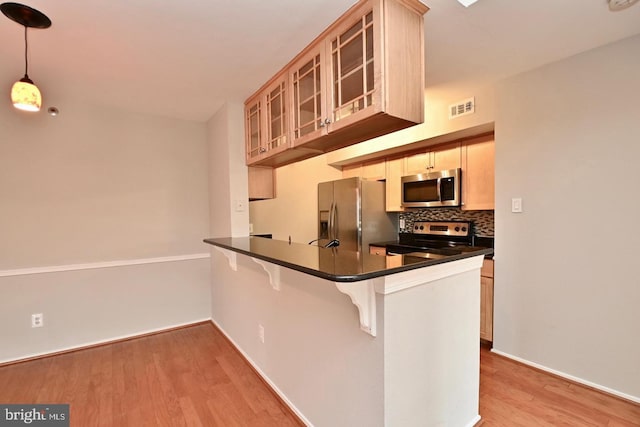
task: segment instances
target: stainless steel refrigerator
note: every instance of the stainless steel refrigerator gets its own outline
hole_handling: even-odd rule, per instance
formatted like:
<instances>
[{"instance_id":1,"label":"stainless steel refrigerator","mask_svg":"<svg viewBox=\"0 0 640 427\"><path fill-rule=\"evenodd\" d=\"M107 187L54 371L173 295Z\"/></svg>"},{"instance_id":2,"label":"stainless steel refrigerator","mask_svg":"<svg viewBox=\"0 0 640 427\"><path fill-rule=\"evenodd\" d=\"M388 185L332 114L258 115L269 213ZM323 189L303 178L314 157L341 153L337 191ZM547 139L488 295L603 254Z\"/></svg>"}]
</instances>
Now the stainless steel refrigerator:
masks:
<instances>
[{"instance_id":1,"label":"stainless steel refrigerator","mask_svg":"<svg viewBox=\"0 0 640 427\"><path fill-rule=\"evenodd\" d=\"M319 246L325 246L332 241L338 241L340 249L362 252L368 252L370 243L396 240L398 236L397 215L385 212L385 183L378 181L370 181L355 177L318 184L318 242Z\"/></svg>"}]
</instances>

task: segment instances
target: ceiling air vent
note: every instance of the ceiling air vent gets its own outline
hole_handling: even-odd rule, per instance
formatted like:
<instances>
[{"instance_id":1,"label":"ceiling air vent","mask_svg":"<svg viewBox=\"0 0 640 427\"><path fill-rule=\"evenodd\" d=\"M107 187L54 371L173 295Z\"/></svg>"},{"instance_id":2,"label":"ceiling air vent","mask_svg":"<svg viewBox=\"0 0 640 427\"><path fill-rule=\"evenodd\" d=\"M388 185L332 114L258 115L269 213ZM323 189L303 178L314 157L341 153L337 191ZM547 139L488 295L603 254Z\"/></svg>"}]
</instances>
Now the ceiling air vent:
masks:
<instances>
[{"instance_id":1,"label":"ceiling air vent","mask_svg":"<svg viewBox=\"0 0 640 427\"><path fill-rule=\"evenodd\" d=\"M475 111L475 99L476 98L472 97L467 99L459 101L456 103L449 106L449 119L457 118L464 115L473 114Z\"/></svg>"}]
</instances>

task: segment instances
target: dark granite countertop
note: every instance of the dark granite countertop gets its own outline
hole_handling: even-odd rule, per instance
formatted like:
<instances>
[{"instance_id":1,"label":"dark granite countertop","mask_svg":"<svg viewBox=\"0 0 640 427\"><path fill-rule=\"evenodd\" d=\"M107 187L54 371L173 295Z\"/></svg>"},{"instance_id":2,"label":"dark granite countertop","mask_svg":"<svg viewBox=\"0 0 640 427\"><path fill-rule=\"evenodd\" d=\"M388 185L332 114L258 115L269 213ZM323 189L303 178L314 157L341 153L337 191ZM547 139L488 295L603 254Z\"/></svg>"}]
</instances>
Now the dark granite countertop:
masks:
<instances>
[{"instance_id":1,"label":"dark granite countertop","mask_svg":"<svg viewBox=\"0 0 640 427\"><path fill-rule=\"evenodd\" d=\"M493 248L477 248L454 255L443 256L436 259L428 259L407 255L382 256L368 254L368 247L365 254L338 248L326 248L322 247L256 237L242 237L240 238L214 238L204 239L205 243L269 262L331 281L340 282L353 282L375 278L410 270L453 261L480 255L493 254Z\"/></svg>"}]
</instances>

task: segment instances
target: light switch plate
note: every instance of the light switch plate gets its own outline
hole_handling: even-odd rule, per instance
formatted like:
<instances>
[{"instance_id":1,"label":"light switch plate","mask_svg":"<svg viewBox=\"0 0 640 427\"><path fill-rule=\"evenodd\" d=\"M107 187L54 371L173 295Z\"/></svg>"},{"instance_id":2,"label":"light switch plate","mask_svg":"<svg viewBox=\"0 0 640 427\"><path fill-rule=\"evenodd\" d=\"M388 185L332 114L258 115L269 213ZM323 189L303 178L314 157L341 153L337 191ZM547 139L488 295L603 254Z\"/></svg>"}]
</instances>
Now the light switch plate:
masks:
<instances>
[{"instance_id":1,"label":"light switch plate","mask_svg":"<svg viewBox=\"0 0 640 427\"><path fill-rule=\"evenodd\" d=\"M511 209L512 213L519 213L523 212L522 203L522 199L520 198L512 198L512 205Z\"/></svg>"}]
</instances>

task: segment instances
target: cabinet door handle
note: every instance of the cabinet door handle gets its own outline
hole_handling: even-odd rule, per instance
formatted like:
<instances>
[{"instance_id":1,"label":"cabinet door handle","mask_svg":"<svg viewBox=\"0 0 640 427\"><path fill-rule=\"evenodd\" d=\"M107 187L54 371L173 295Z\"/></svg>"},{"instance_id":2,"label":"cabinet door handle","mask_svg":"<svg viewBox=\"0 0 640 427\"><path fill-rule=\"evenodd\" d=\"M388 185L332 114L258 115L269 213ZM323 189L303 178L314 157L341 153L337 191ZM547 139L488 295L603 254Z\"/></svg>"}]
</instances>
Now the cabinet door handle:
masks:
<instances>
[{"instance_id":1,"label":"cabinet door handle","mask_svg":"<svg viewBox=\"0 0 640 427\"><path fill-rule=\"evenodd\" d=\"M262 147L259 149L260 154L261 153L265 153L267 151L266 148Z\"/></svg>"},{"instance_id":2,"label":"cabinet door handle","mask_svg":"<svg viewBox=\"0 0 640 427\"><path fill-rule=\"evenodd\" d=\"M325 118L323 122L322 120L319 124L320 127L324 127L331 123L331 120L329 118Z\"/></svg>"}]
</instances>

